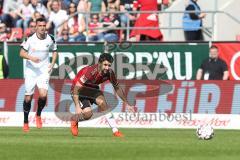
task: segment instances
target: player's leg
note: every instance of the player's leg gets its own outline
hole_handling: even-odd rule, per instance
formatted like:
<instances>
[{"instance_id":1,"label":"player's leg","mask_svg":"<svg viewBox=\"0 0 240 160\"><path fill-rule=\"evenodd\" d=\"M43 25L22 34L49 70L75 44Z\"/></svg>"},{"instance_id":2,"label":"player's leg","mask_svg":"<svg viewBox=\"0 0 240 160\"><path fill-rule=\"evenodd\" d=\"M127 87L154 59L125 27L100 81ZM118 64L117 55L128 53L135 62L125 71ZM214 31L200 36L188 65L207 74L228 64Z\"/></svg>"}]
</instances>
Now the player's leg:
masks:
<instances>
[{"instance_id":1,"label":"player's leg","mask_svg":"<svg viewBox=\"0 0 240 160\"><path fill-rule=\"evenodd\" d=\"M44 108L46 104L47 100L48 89L49 79L49 75L47 74L40 74L37 78L37 84L39 93L38 102L38 106L36 114L36 124L37 128L42 128L42 122L41 115L42 111Z\"/></svg>"},{"instance_id":2,"label":"player's leg","mask_svg":"<svg viewBox=\"0 0 240 160\"><path fill-rule=\"evenodd\" d=\"M71 124L71 132L73 136L77 136L78 134L78 122L81 121L87 120L91 118L92 114L91 105L90 101L87 99L86 99L79 97L79 105L76 105L75 103L75 107L78 106L82 107L80 109L76 108L76 114L72 117Z\"/></svg>"},{"instance_id":3,"label":"player's leg","mask_svg":"<svg viewBox=\"0 0 240 160\"><path fill-rule=\"evenodd\" d=\"M77 122L81 121L88 120L92 117L93 113L92 114L91 104L89 100L87 99L85 99L79 98L80 107L81 107L80 111L75 111L77 112L76 113L72 118L73 121L77 121ZM77 108L75 109L77 110Z\"/></svg>"},{"instance_id":4,"label":"player's leg","mask_svg":"<svg viewBox=\"0 0 240 160\"><path fill-rule=\"evenodd\" d=\"M95 101L96 97L100 94L102 94L102 92L98 89L87 87L81 87L80 92L78 91L76 91L78 93L74 93L75 91L72 91L72 98L74 102L75 106L75 112L76 112L75 116L77 119L77 121L82 121L90 119L92 115L91 104L95 103Z\"/></svg>"},{"instance_id":5,"label":"player's leg","mask_svg":"<svg viewBox=\"0 0 240 160\"><path fill-rule=\"evenodd\" d=\"M25 72L25 95L23 104L24 120L23 130L24 132L28 132L29 130L28 119L29 113L31 109L31 103L33 95L35 89L36 81L34 76L34 72L27 68Z\"/></svg>"},{"instance_id":6,"label":"player's leg","mask_svg":"<svg viewBox=\"0 0 240 160\"><path fill-rule=\"evenodd\" d=\"M47 99L47 95L48 91L45 89L41 88L39 88L39 93L38 102L38 106L36 114L37 116L41 116L41 113L43 109L46 105Z\"/></svg>"},{"instance_id":7,"label":"player's leg","mask_svg":"<svg viewBox=\"0 0 240 160\"><path fill-rule=\"evenodd\" d=\"M31 109L31 103L33 95L25 95L23 105L24 119L23 131L26 132L30 131L29 130L29 126L28 122L29 123L28 119L29 113Z\"/></svg>"},{"instance_id":8,"label":"player's leg","mask_svg":"<svg viewBox=\"0 0 240 160\"><path fill-rule=\"evenodd\" d=\"M105 117L108 123L112 130L114 136L119 137L123 137L123 134L119 131L117 127L116 120L115 121L114 117L112 113L110 114L105 115ZM104 111L108 109L108 106L105 98L103 94L101 95L99 95L96 99L96 103L102 112L103 111Z\"/></svg>"},{"instance_id":9,"label":"player's leg","mask_svg":"<svg viewBox=\"0 0 240 160\"><path fill-rule=\"evenodd\" d=\"M42 128L42 122L41 115L42 111L46 105L47 99L47 95L48 91L46 90L47 89L39 88L39 93L38 102L38 106L36 114L36 124L37 128Z\"/></svg>"},{"instance_id":10,"label":"player's leg","mask_svg":"<svg viewBox=\"0 0 240 160\"><path fill-rule=\"evenodd\" d=\"M88 120L92 117L93 113L92 114L91 104L89 100L84 99L79 102L82 104L82 105L81 109L82 107L82 112L84 120Z\"/></svg>"}]
</instances>

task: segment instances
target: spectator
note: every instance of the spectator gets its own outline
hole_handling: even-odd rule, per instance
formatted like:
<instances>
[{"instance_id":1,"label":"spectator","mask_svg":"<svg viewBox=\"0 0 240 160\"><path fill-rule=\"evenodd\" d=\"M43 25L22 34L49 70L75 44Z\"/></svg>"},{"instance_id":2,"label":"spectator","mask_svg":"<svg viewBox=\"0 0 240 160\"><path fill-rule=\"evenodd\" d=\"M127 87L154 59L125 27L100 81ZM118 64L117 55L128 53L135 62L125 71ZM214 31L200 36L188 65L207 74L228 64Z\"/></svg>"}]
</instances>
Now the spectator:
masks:
<instances>
[{"instance_id":1,"label":"spectator","mask_svg":"<svg viewBox=\"0 0 240 160\"><path fill-rule=\"evenodd\" d=\"M50 30L52 28L57 29L58 35L59 37L61 34L61 29L63 28L61 28L64 23L68 18L67 13L65 10L62 10L60 4L58 0L53 0L51 4L51 7L52 11L50 13L49 20L47 24L47 29Z\"/></svg>"},{"instance_id":2,"label":"spectator","mask_svg":"<svg viewBox=\"0 0 240 160\"><path fill-rule=\"evenodd\" d=\"M8 76L9 72L9 68L7 63L3 55L1 53L0 56L0 79L6 79Z\"/></svg>"},{"instance_id":3,"label":"spectator","mask_svg":"<svg viewBox=\"0 0 240 160\"><path fill-rule=\"evenodd\" d=\"M126 12L120 15L121 20L121 24L122 26L126 26L128 21L133 20L135 20L135 16L133 14L129 14L128 11L132 11L133 7L133 1L135 0L121 0L120 3L120 11L122 12Z\"/></svg>"},{"instance_id":4,"label":"spectator","mask_svg":"<svg viewBox=\"0 0 240 160\"><path fill-rule=\"evenodd\" d=\"M164 10L168 8L172 2L174 0L161 0L161 2L160 6L161 10Z\"/></svg>"},{"instance_id":5,"label":"spectator","mask_svg":"<svg viewBox=\"0 0 240 160\"><path fill-rule=\"evenodd\" d=\"M78 6L77 4L77 11L80 12L86 12L88 8L88 0L80 0L78 4L77 2Z\"/></svg>"},{"instance_id":6,"label":"spectator","mask_svg":"<svg viewBox=\"0 0 240 160\"><path fill-rule=\"evenodd\" d=\"M153 27L157 28L159 27L158 16L156 13L153 12L158 11L158 6L157 8L158 3L157 0L135 0L134 3L134 10L135 10L140 7L140 11L152 11L152 13L148 13L140 14L136 21L134 25L134 27L145 27L146 29L133 29L131 33L130 37L135 37L136 39L136 41L145 40L162 40L163 36L159 29L147 29L149 27Z\"/></svg>"},{"instance_id":7,"label":"spectator","mask_svg":"<svg viewBox=\"0 0 240 160\"><path fill-rule=\"evenodd\" d=\"M70 41L72 42L76 42L85 41L86 39L86 38L84 34L86 27L85 21L83 16L81 15L83 14L75 14L76 10L76 5L74 3L70 3L69 8L69 16L71 17L68 21L68 27L66 28L69 28L69 33Z\"/></svg>"},{"instance_id":8,"label":"spectator","mask_svg":"<svg viewBox=\"0 0 240 160\"><path fill-rule=\"evenodd\" d=\"M39 18L43 18L43 14L42 16L41 13L37 11L35 11L33 15L32 20L35 21Z\"/></svg>"},{"instance_id":9,"label":"spectator","mask_svg":"<svg viewBox=\"0 0 240 160\"><path fill-rule=\"evenodd\" d=\"M86 13L88 8L88 4L87 0L80 0L77 6L77 11L80 12L84 12L79 14L78 13L79 19L84 19L85 16L86 18L86 14L82 14L85 13Z\"/></svg>"},{"instance_id":10,"label":"spectator","mask_svg":"<svg viewBox=\"0 0 240 160\"><path fill-rule=\"evenodd\" d=\"M80 0L62 0L62 5L63 9L68 9L70 4L73 3L78 4Z\"/></svg>"},{"instance_id":11,"label":"spectator","mask_svg":"<svg viewBox=\"0 0 240 160\"><path fill-rule=\"evenodd\" d=\"M41 0L41 4L43 4L47 9L47 3L50 1L48 0Z\"/></svg>"},{"instance_id":12,"label":"spectator","mask_svg":"<svg viewBox=\"0 0 240 160\"><path fill-rule=\"evenodd\" d=\"M210 54L208 59L204 60L197 72L196 79L199 80L228 80L229 76L229 74L226 62L218 57L218 47L213 45L210 49Z\"/></svg>"},{"instance_id":13,"label":"spectator","mask_svg":"<svg viewBox=\"0 0 240 160\"><path fill-rule=\"evenodd\" d=\"M121 13L120 16L121 22L121 26L124 27L128 26L129 27L133 26L133 20L137 19L136 18L135 14L130 14L129 11L132 11L133 7L133 0L120 0L120 11L125 13ZM122 35L122 39L126 39L126 31L125 29Z\"/></svg>"},{"instance_id":14,"label":"spectator","mask_svg":"<svg viewBox=\"0 0 240 160\"><path fill-rule=\"evenodd\" d=\"M102 12L105 12L110 10L110 8L116 8L117 12L119 10L120 2L120 0L103 0L102 5Z\"/></svg>"},{"instance_id":15,"label":"spectator","mask_svg":"<svg viewBox=\"0 0 240 160\"><path fill-rule=\"evenodd\" d=\"M48 11L45 6L41 3L39 3L39 0L31 0L32 11L33 9L32 13L35 13L37 11L46 18L50 17L49 16Z\"/></svg>"},{"instance_id":16,"label":"spectator","mask_svg":"<svg viewBox=\"0 0 240 160\"><path fill-rule=\"evenodd\" d=\"M16 11L4 12L4 0L0 0L0 22L1 22L5 23L7 27L15 27L16 23L15 25L17 17L17 16L15 12ZM5 0L5 4L6 2L6 0Z\"/></svg>"},{"instance_id":17,"label":"spectator","mask_svg":"<svg viewBox=\"0 0 240 160\"><path fill-rule=\"evenodd\" d=\"M23 26L24 31L28 26L28 24L32 17L33 13L32 7L30 3L30 0L23 0L23 4L20 5L16 13L17 13L18 16L20 16L20 20L19 18L16 23L16 27L22 28Z\"/></svg>"},{"instance_id":18,"label":"spectator","mask_svg":"<svg viewBox=\"0 0 240 160\"><path fill-rule=\"evenodd\" d=\"M12 28L16 26L17 13L16 15L15 11L10 11L12 12L5 13L1 13L1 18L0 16L1 20L0 18L1 22L3 22L5 24L7 25L5 26Z\"/></svg>"},{"instance_id":19,"label":"spectator","mask_svg":"<svg viewBox=\"0 0 240 160\"><path fill-rule=\"evenodd\" d=\"M62 0L64 10L65 9L67 9L72 1L73 0Z\"/></svg>"},{"instance_id":20,"label":"spectator","mask_svg":"<svg viewBox=\"0 0 240 160\"><path fill-rule=\"evenodd\" d=\"M28 37L35 33L36 29L36 21L32 20L31 19L29 23L29 27L26 31L25 29L25 37Z\"/></svg>"},{"instance_id":21,"label":"spectator","mask_svg":"<svg viewBox=\"0 0 240 160\"><path fill-rule=\"evenodd\" d=\"M68 29L63 29L62 32L61 37L56 41L61 42L70 42L69 34Z\"/></svg>"},{"instance_id":22,"label":"spectator","mask_svg":"<svg viewBox=\"0 0 240 160\"><path fill-rule=\"evenodd\" d=\"M185 40L189 41L196 40L204 40L201 27L202 27L202 19L205 18L206 14L205 13L201 13L201 9L199 5L197 4L197 0L189 0L189 3L186 8L185 11L195 11L195 13L184 13L183 20L183 25Z\"/></svg>"},{"instance_id":23,"label":"spectator","mask_svg":"<svg viewBox=\"0 0 240 160\"><path fill-rule=\"evenodd\" d=\"M110 12L109 16L103 18L103 20L102 27L105 28L103 33L104 41L111 42L117 42L119 40L118 31L115 29L118 27L120 27L121 22L119 16L113 12L117 11L115 7L111 7L110 9L109 7L111 14Z\"/></svg>"},{"instance_id":24,"label":"spectator","mask_svg":"<svg viewBox=\"0 0 240 160\"><path fill-rule=\"evenodd\" d=\"M14 35L17 33L13 32L11 34L11 30L8 28L7 28L6 24L2 23L0 23L0 42L7 41L11 41L15 40L14 37Z\"/></svg>"},{"instance_id":25,"label":"spectator","mask_svg":"<svg viewBox=\"0 0 240 160\"><path fill-rule=\"evenodd\" d=\"M88 32L89 41L102 41L103 39L103 35L100 30L96 30L96 28L100 28L101 27L101 23L99 21L99 15L97 14L93 14L91 17L91 22L89 24L89 34Z\"/></svg>"},{"instance_id":26,"label":"spectator","mask_svg":"<svg viewBox=\"0 0 240 160\"><path fill-rule=\"evenodd\" d=\"M88 3L88 11L91 12L101 12L102 10L102 4L103 0L89 0Z\"/></svg>"}]
</instances>

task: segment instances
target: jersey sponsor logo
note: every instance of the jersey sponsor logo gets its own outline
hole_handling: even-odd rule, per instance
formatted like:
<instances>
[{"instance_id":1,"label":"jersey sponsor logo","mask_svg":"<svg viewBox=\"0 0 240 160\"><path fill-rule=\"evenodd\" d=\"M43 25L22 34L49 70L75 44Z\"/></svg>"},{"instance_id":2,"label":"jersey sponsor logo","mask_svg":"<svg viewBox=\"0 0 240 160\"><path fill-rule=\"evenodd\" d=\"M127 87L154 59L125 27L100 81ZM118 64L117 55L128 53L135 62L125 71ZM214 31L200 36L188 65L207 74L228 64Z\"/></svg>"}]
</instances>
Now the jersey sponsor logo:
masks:
<instances>
[{"instance_id":1,"label":"jersey sponsor logo","mask_svg":"<svg viewBox=\"0 0 240 160\"><path fill-rule=\"evenodd\" d=\"M80 79L80 80L82 83L86 83L87 79L85 75L83 75Z\"/></svg>"}]
</instances>

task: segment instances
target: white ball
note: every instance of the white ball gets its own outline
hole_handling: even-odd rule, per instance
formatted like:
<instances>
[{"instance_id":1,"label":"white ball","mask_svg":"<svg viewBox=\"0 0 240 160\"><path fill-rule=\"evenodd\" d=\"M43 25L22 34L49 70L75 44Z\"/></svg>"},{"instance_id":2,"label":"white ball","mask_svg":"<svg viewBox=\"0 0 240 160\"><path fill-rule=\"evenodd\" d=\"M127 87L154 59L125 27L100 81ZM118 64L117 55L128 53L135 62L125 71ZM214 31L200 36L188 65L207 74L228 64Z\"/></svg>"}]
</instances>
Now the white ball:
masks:
<instances>
[{"instance_id":1,"label":"white ball","mask_svg":"<svg viewBox=\"0 0 240 160\"><path fill-rule=\"evenodd\" d=\"M206 125L202 125L197 128L196 133L199 139L208 140L212 139L214 135L214 130L211 125L205 124Z\"/></svg>"}]
</instances>

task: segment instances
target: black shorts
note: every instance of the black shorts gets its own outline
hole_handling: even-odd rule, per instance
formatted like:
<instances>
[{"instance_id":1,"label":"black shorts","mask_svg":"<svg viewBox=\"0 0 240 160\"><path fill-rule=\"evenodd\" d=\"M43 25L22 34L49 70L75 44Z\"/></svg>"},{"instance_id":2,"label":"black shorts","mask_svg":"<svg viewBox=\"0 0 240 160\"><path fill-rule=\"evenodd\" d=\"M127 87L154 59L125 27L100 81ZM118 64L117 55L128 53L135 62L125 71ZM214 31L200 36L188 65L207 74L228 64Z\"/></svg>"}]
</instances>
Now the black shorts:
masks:
<instances>
[{"instance_id":1,"label":"black shorts","mask_svg":"<svg viewBox=\"0 0 240 160\"><path fill-rule=\"evenodd\" d=\"M104 94L102 92L102 91L98 89L100 88L95 88L89 89L91 88L87 88L83 90L82 90L80 94L79 92L79 102L80 102L82 107L81 108L83 109L89 107L91 107L92 104L96 104L97 106L96 99L97 97Z\"/></svg>"},{"instance_id":2,"label":"black shorts","mask_svg":"<svg viewBox=\"0 0 240 160\"><path fill-rule=\"evenodd\" d=\"M96 102L96 98L92 98L81 96L79 96L79 102L80 102L82 107L80 108L84 109L88 107L91 107L92 104L98 104Z\"/></svg>"}]
</instances>

